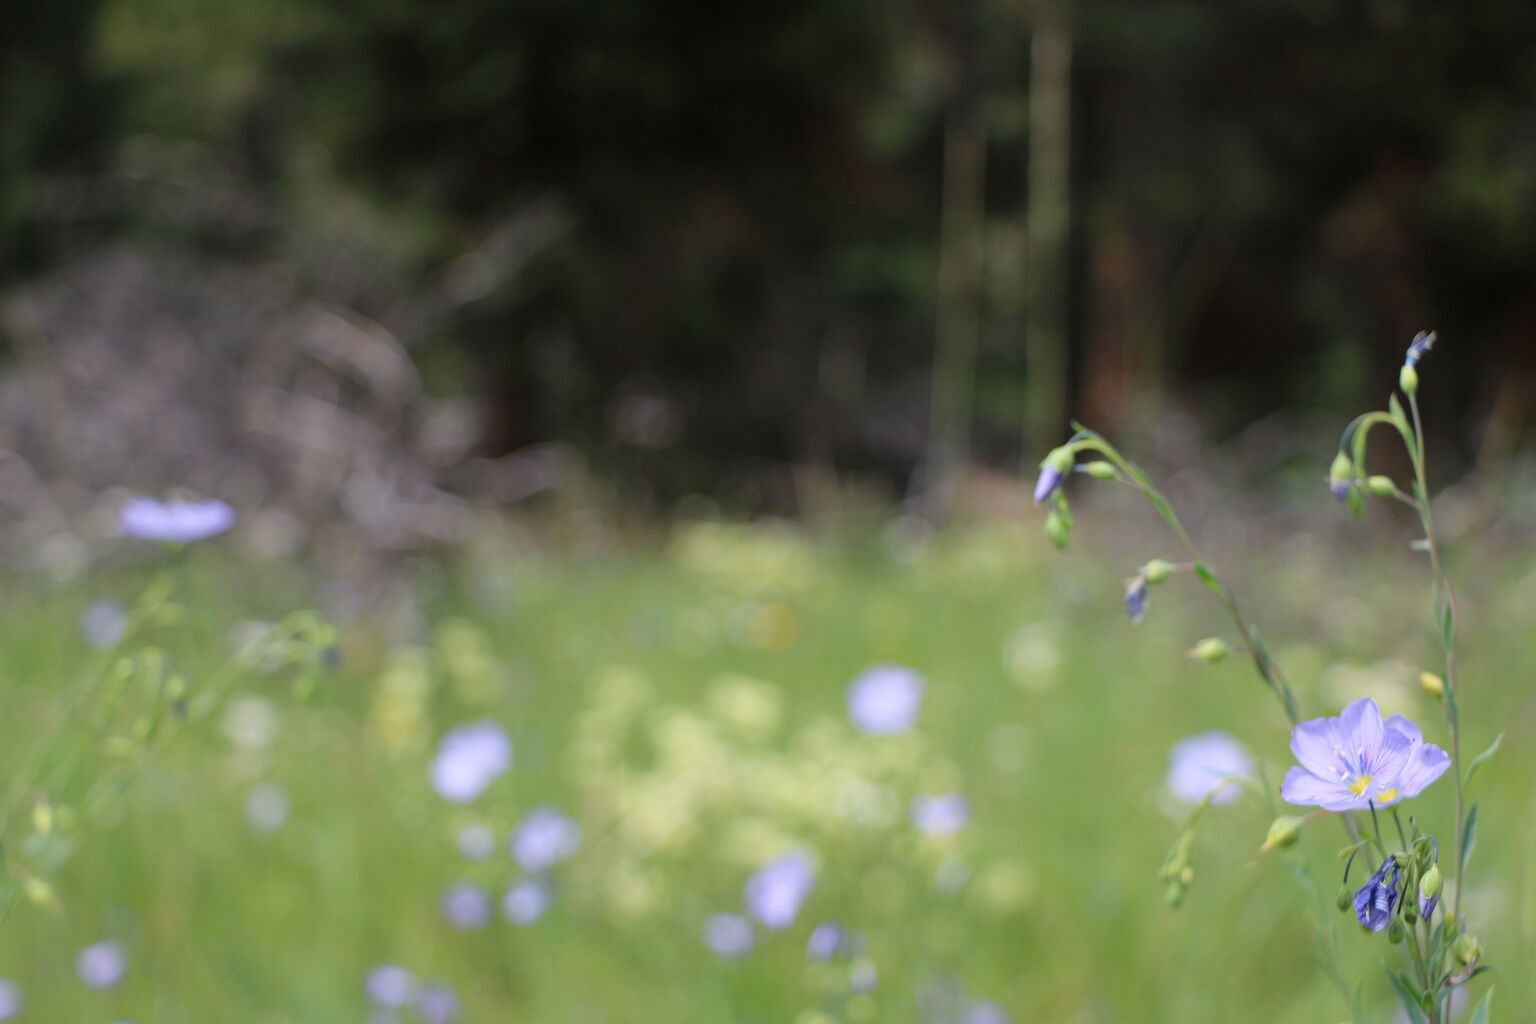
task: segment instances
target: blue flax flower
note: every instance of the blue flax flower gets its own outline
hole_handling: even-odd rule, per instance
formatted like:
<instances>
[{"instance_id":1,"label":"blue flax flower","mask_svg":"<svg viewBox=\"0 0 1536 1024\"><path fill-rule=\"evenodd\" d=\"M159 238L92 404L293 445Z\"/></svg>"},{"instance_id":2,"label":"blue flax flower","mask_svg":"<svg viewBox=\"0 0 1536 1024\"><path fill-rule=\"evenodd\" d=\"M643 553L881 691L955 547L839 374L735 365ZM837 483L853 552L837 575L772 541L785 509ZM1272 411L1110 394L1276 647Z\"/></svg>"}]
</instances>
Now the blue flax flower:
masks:
<instances>
[{"instance_id":1,"label":"blue flax flower","mask_svg":"<svg viewBox=\"0 0 1536 1024\"><path fill-rule=\"evenodd\" d=\"M1338 717L1313 719L1294 727L1290 747L1301 766L1289 769L1281 787L1281 797L1290 804L1320 807L1337 812L1389 806L1419 794L1445 772L1451 759L1440 747L1424 743L1419 729L1405 718L1396 715L1383 722L1374 699L1363 698L1348 705Z\"/></svg>"},{"instance_id":2,"label":"blue flax flower","mask_svg":"<svg viewBox=\"0 0 1536 1024\"><path fill-rule=\"evenodd\" d=\"M1126 613L1132 624L1139 624L1145 613L1148 597L1148 579L1145 573L1139 573L1128 581L1124 597Z\"/></svg>"},{"instance_id":3,"label":"blue flax flower","mask_svg":"<svg viewBox=\"0 0 1536 1024\"><path fill-rule=\"evenodd\" d=\"M1040 504L1047 500L1050 496L1061 484L1064 478L1063 472L1049 460L1042 465L1034 492L1034 503Z\"/></svg>"},{"instance_id":4,"label":"blue flax flower","mask_svg":"<svg viewBox=\"0 0 1536 1024\"><path fill-rule=\"evenodd\" d=\"M1387 858L1376 873L1354 896L1354 909L1361 925L1373 932L1383 931L1389 924L1398 895L1396 887L1400 873L1394 859ZM1390 869L1391 881L1387 882L1387 874Z\"/></svg>"},{"instance_id":5,"label":"blue flax flower","mask_svg":"<svg viewBox=\"0 0 1536 1024\"><path fill-rule=\"evenodd\" d=\"M896 665L876 665L863 672L849 685L846 696L847 709L852 723L862 732L872 735L893 735L908 731L916 721L924 689L923 678L914 670Z\"/></svg>"},{"instance_id":6,"label":"blue flax flower","mask_svg":"<svg viewBox=\"0 0 1536 1024\"><path fill-rule=\"evenodd\" d=\"M783 930L791 925L815 883L815 869L810 859L802 853L790 853L764 866L751 876L744 889L744 901L749 914L770 930Z\"/></svg>"},{"instance_id":7,"label":"blue flax flower","mask_svg":"<svg viewBox=\"0 0 1536 1024\"><path fill-rule=\"evenodd\" d=\"M225 532L233 526L236 518L234 510L224 502L215 500L197 502L180 500L164 502L148 498L137 498L128 502L120 511L119 526L123 535L174 545L182 545Z\"/></svg>"}]
</instances>

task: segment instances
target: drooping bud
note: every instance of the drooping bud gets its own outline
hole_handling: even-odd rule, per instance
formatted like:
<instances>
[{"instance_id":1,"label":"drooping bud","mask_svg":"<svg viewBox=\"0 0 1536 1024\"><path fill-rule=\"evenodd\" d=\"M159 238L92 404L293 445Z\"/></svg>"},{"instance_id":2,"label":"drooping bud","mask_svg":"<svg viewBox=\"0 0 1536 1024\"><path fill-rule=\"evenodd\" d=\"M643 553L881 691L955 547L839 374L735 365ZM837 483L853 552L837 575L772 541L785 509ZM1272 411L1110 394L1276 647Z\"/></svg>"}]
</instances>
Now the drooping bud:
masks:
<instances>
[{"instance_id":1,"label":"drooping bud","mask_svg":"<svg viewBox=\"0 0 1536 1024\"><path fill-rule=\"evenodd\" d=\"M1422 689L1428 694L1438 699L1443 699L1445 694L1445 687L1443 679L1434 673L1424 671L1420 673L1419 680Z\"/></svg>"},{"instance_id":2,"label":"drooping bud","mask_svg":"<svg viewBox=\"0 0 1536 1024\"><path fill-rule=\"evenodd\" d=\"M1219 638L1209 637L1199 641L1190 651L1191 656L1208 664L1214 664L1224 660L1230 652L1229 644Z\"/></svg>"},{"instance_id":3,"label":"drooping bud","mask_svg":"<svg viewBox=\"0 0 1536 1024\"><path fill-rule=\"evenodd\" d=\"M1399 385L1404 394L1412 397L1416 395L1419 383L1416 369L1411 365L1405 364L1400 371Z\"/></svg>"},{"instance_id":4,"label":"drooping bud","mask_svg":"<svg viewBox=\"0 0 1536 1024\"><path fill-rule=\"evenodd\" d=\"M1457 960L1465 967L1470 967L1480 959L1483 951L1482 947L1476 936L1466 933L1457 938L1452 948L1453 953Z\"/></svg>"},{"instance_id":5,"label":"drooping bud","mask_svg":"<svg viewBox=\"0 0 1536 1024\"><path fill-rule=\"evenodd\" d=\"M1337 454L1330 467L1329 474L1329 489L1336 499L1343 501L1347 498L1353 486L1354 466L1348 455L1341 450Z\"/></svg>"},{"instance_id":6,"label":"drooping bud","mask_svg":"<svg viewBox=\"0 0 1536 1024\"><path fill-rule=\"evenodd\" d=\"M1100 460L1086 463L1081 467L1083 471L1096 479L1105 480L1113 480L1117 478L1118 472L1112 463Z\"/></svg>"},{"instance_id":7,"label":"drooping bud","mask_svg":"<svg viewBox=\"0 0 1536 1024\"><path fill-rule=\"evenodd\" d=\"M1346 882L1340 886L1336 896L1336 906L1341 912L1350 908L1354 893Z\"/></svg>"},{"instance_id":8,"label":"drooping bud","mask_svg":"<svg viewBox=\"0 0 1536 1024\"><path fill-rule=\"evenodd\" d=\"M1044 529L1047 538L1057 549L1065 549L1068 543L1069 529L1065 521L1054 508L1047 516Z\"/></svg>"},{"instance_id":9,"label":"drooping bud","mask_svg":"<svg viewBox=\"0 0 1536 1024\"><path fill-rule=\"evenodd\" d=\"M1124 598L1126 614L1132 624L1138 624L1144 616L1148 597L1147 588L1148 581L1144 571L1131 578L1127 583Z\"/></svg>"},{"instance_id":10,"label":"drooping bud","mask_svg":"<svg viewBox=\"0 0 1536 1024\"><path fill-rule=\"evenodd\" d=\"M1142 570L1142 575L1146 576L1146 581L1151 584L1161 583L1167 579L1176 571L1176 567L1171 563L1162 559L1154 558L1146 563Z\"/></svg>"},{"instance_id":11,"label":"drooping bud","mask_svg":"<svg viewBox=\"0 0 1536 1024\"><path fill-rule=\"evenodd\" d=\"M1268 828L1265 841L1260 848L1261 853L1276 848L1287 848L1293 846L1299 839L1301 827L1305 824L1304 819L1283 815L1276 818Z\"/></svg>"},{"instance_id":12,"label":"drooping bud","mask_svg":"<svg viewBox=\"0 0 1536 1024\"><path fill-rule=\"evenodd\" d=\"M1062 483L1067 473L1071 470L1074 459L1072 451L1066 445L1055 449L1047 455L1040 465L1040 472L1034 492L1034 502L1038 504L1043 503Z\"/></svg>"},{"instance_id":13,"label":"drooping bud","mask_svg":"<svg viewBox=\"0 0 1536 1024\"><path fill-rule=\"evenodd\" d=\"M1394 497L1398 492L1397 487L1390 477L1382 475L1372 475L1367 478L1365 486L1368 492L1375 496L1382 497Z\"/></svg>"},{"instance_id":14,"label":"drooping bud","mask_svg":"<svg viewBox=\"0 0 1536 1024\"><path fill-rule=\"evenodd\" d=\"M1271 849L1290 847L1298 841L1302 820L1289 816L1280 816L1273 821L1268 830L1265 841L1261 846L1259 852L1263 853Z\"/></svg>"},{"instance_id":15,"label":"drooping bud","mask_svg":"<svg viewBox=\"0 0 1536 1024\"><path fill-rule=\"evenodd\" d=\"M1443 879L1438 864L1433 864L1424 874L1420 880L1419 889L1420 898L1419 905L1420 914L1427 922L1431 919L1438 902L1443 886Z\"/></svg>"}]
</instances>

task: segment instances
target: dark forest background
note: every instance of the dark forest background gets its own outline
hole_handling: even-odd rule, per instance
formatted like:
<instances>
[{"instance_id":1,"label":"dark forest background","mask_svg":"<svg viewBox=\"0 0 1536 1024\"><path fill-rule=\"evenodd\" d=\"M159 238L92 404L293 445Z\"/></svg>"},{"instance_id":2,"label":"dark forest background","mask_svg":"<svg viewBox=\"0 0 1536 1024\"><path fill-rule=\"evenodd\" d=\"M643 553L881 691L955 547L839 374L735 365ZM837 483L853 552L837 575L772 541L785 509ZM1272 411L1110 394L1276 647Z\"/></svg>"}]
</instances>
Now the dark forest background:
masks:
<instances>
[{"instance_id":1,"label":"dark forest background","mask_svg":"<svg viewBox=\"0 0 1536 1024\"><path fill-rule=\"evenodd\" d=\"M1438 329L1431 395L1449 455L1465 467L1521 448L1536 373L1536 6L1498 2L1271 0L783 0L704 4L675 0L247 0L61 0L10 8L0 49L0 273L8 297L0 329L12 373L89 364L61 353L117 351L119 372L152 364L155 337L180 339L166 360L212 359L179 393L192 403L224 367L272 366L273 337L320 336L285 315L320 310L368 341L315 349L345 371L324 393L340 409L373 403L387 436L485 461L563 442L644 507L703 491L750 510L795 507L794 466L882 480L891 494L935 493L968 462L1013 473L1061 437L1070 413L1122 432L1179 421L1216 440L1285 409L1351 413L1384 394L1415 330ZM383 351L406 354L413 390L391 399ZM63 473L55 445L36 445L41 477ZM33 428L17 413L10 443L23 452Z\"/></svg>"}]
</instances>

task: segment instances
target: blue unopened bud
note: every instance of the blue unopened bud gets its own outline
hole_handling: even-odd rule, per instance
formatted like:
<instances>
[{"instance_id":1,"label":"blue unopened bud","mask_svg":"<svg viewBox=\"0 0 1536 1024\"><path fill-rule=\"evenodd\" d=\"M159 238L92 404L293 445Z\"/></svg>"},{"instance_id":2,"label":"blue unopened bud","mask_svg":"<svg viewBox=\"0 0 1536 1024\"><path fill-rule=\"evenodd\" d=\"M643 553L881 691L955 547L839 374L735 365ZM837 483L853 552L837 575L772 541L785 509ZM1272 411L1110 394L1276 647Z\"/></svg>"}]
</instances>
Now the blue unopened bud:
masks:
<instances>
[{"instance_id":1,"label":"blue unopened bud","mask_svg":"<svg viewBox=\"0 0 1536 1024\"><path fill-rule=\"evenodd\" d=\"M1433 346L1437 338L1436 332L1424 332L1420 331L1414 336L1405 357L1405 367L1413 368Z\"/></svg>"},{"instance_id":2,"label":"blue unopened bud","mask_svg":"<svg viewBox=\"0 0 1536 1024\"><path fill-rule=\"evenodd\" d=\"M1420 880L1419 889L1419 911L1424 920L1430 921L1438 903L1443 886L1443 880L1438 864L1433 864L1424 874Z\"/></svg>"},{"instance_id":3,"label":"blue unopened bud","mask_svg":"<svg viewBox=\"0 0 1536 1024\"><path fill-rule=\"evenodd\" d=\"M1063 446L1055 449L1043 460L1040 466L1041 471L1034 492L1034 502L1038 504L1042 503L1059 488L1066 475L1072 468L1074 456L1069 447Z\"/></svg>"},{"instance_id":4,"label":"blue unopened bud","mask_svg":"<svg viewBox=\"0 0 1536 1024\"><path fill-rule=\"evenodd\" d=\"M1340 451L1332 462L1329 472L1329 489L1336 499L1342 501L1347 498L1353 486L1354 466L1346 452Z\"/></svg>"},{"instance_id":5,"label":"blue unopened bud","mask_svg":"<svg viewBox=\"0 0 1536 1024\"><path fill-rule=\"evenodd\" d=\"M1144 616L1148 597L1147 587L1148 581L1147 576L1143 573L1139 573L1128 581L1124 597L1126 613L1132 624L1138 624Z\"/></svg>"}]
</instances>

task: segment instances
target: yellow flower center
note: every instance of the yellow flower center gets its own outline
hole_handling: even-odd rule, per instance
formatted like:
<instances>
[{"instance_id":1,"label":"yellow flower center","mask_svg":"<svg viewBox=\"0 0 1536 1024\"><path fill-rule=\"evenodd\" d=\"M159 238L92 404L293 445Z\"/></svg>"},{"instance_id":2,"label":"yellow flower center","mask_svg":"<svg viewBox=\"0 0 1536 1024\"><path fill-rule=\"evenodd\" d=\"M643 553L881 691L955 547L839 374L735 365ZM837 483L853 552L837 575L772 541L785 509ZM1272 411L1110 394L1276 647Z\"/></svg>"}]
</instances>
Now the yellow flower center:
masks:
<instances>
[{"instance_id":1,"label":"yellow flower center","mask_svg":"<svg viewBox=\"0 0 1536 1024\"><path fill-rule=\"evenodd\" d=\"M1356 777L1354 781L1349 784L1348 789L1357 796L1363 794L1372 781L1373 776L1369 775L1361 775Z\"/></svg>"},{"instance_id":2,"label":"yellow flower center","mask_svg":"<svg viewBox=\"0 0 1536 1024\"><path fill-rule=\"evenodd\" d=\"M1395 799L1398 795L1400 789L1393 787L1378 793L1375 799L1378 804L1385 804Z\"/></svg>"}]
</instances>

